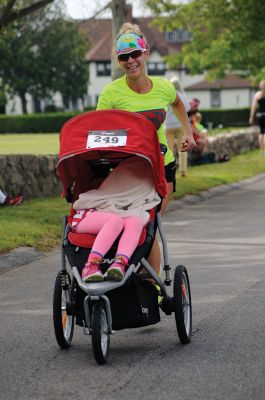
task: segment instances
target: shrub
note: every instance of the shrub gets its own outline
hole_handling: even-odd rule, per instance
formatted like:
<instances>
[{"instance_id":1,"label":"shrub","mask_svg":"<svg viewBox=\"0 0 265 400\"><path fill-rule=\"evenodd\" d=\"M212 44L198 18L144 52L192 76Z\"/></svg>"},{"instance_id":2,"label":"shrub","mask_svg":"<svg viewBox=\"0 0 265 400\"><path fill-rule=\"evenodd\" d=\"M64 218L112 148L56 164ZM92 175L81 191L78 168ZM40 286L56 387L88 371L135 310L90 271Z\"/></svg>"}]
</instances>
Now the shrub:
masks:
<instances>
[{"instance_id":1,"label":"shrub","mask_svg":"<svg viewBox=\"0 0 265 400\"><path fill-rule=\"evenodd\" d=\"M68 120L81 112L65 112L61 113L40 113L21 115L0 115L0 133L44 133L59 132L63 124ZM92 107L87 111L94 110Z\"/></svg>"},{"instance_id":2,"label":"shrub","mask_svg":"<svg viewBox=\"0 0 265 400\"><path fill-rule=\"evenodd\" d=\"M200 110L203 117L203 125L207 126L208 124L212 124L212 127L216 127L220 125L224 127L235 126L249 126L249 118L250 108L243 108L241 109L218 109Z\"/></svg>"}]
</instances>

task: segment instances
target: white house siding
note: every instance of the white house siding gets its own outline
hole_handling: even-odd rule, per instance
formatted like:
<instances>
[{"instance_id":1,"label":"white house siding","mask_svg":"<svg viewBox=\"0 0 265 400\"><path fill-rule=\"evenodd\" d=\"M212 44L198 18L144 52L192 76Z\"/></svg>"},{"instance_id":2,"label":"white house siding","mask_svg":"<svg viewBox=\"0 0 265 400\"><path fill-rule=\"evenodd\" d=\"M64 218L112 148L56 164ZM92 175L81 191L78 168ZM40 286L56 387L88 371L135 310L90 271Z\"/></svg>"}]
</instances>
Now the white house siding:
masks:
<instances>
[{"instance_id":1,"label":"white house siding","mask_svg":"<svg viewBox=\"0 0 265 400\"><path fill-rule=\"evenodd\" d=\"M251 106L250 101L250 90L248 89L227 89L221 91L221 107L224 108L242 108Z\"/></svg>"},{"instance_id":2,"label":"white house siding","mask_svg":"<svg viewBox=\"0 0 265 400\"><path fill-rule=\"evenodd\" d=\"M103 89L107 83L111 82L111 76L97 76L96 66L96 62L91 62L89 65L89 73L88 94L88 102L90 106L96 106L98 97Z\"/></svg>"},{"instance_id":3,"label":"white house siding","mask_svg":"<svg viewBox=\"0 0 265 400\"><path fill-rule=\"evenodd\" d=\"M19 96L14 96L13 98L9 97L6 106L5 110L8 115L22 114L22 104L21 100ZM53 104L57 107L62 107L63 105L61 93L57 92L53 95L52 100L41 100L41 110L44 110L45 106L49 104ZM26 102L27 112L32 114L35 110L34 109L34 104L33 99L31 95L27 93L26 96Z\"/></svg>"},{"instance_id":4,"label":"white house siding","mask_svg":"<svg viewBox=\"0 0 265 400\"><path fill-rule=\"evenodd\" d=\"M252 97L250 89L222 89L220 92L220 107L215 108L228 109L250 107L251 103L251 97ZM212 108L211 101L211 90L187 90L186 92L188 99L194 98L198 98L200 101L200 109L207 109Z\"/></svg>"}]
</instances>

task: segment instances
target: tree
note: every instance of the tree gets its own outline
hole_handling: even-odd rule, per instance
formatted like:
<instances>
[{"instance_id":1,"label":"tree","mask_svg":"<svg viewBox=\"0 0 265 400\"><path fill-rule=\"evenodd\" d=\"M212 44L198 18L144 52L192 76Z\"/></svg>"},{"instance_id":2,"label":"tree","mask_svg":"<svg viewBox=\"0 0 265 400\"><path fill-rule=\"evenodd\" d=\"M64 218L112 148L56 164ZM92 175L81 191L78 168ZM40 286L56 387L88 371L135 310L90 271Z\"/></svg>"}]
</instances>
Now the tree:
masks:
<instances>
[{"instance_id":1,"label":"tree","mask_svg":"<svg viewBox=\"0 0 265 400\"><path fill-rule=\"evenodd\" d=\"M86 92L88 76L87 66L84 62L85 53L88 48L88 41L73 22L65 21L60 18L56 18L40 26L35 22L23 24L19 20L14 24L0 36L0 77L5 84L6 90L12 94L16 94L21 97L23 113L27 113L26 106L26 93L30 93L33 97L38 99L50 97L56 91L61 92L66 103L72 97L77 98L83 96Z\"/></svg>"},{"instance_id":2,"label":"tree","mask_svg":"<svg viewBox=\"0 0 265 400\"><path fill-rule=\"evenodd\" d=\"M53 20L44 30L40 32L38 40L39 68L42 72L42 76L40 81L43 89L46 87L53 91L59 91L62 95L65 106L72 99L82 98L87 91L88 73L88 68L85 62L85 54L88 50L89 44L84 34L78 30L77 25L72 22L61 19ZM39 94L44 94L44 91Z\"/></svg>"},{"instance_id":3,"label":"tree","mask_svg":"<svg viewBox=\"0 0 265 400\"><path fill-rule=\"evenodd\" d=\"M163 0L158 3L154 0L147 0L148 5L160 18L155 21L162 30L169 31L175 29L186 29L192 33L192 40L183 46L179 54L170 56L167 60L172 67L181 64L186 64L192 73L207 72L209 78L223 77L228 72L235 71L257 79L265 75L265 2L261 0L196 0L190 1L186 4L174 4L169 0Z\"/></svg>"},{"instance_id":4,"label":"tree","mask_svg":"<svg viewBox=\"0 0 265 400\"><path fill-rule=\"evenodd\" d=\"M26 1L22 2L17 0L1 0L0 9L0 31L5 27L11 23L17 20L29 15L38 10L53 2L55 0L41 0L33 2L31 1Z\"/></svg>"},{"instance_id":5,"label":"tree","mask_svg":"<svg viewBox=\"0 0 265 400\"><path fill-rule=\"evenodd\" d=\"M124 22L125 22L127 14L127 9L126 0L112 0L111 4L112 16L112 36L113 40L114 40ZM112 56L112 79L114 80L118 78L123 75L123 71L115 66L115 61Z\"/></svg>"}]
</instances>

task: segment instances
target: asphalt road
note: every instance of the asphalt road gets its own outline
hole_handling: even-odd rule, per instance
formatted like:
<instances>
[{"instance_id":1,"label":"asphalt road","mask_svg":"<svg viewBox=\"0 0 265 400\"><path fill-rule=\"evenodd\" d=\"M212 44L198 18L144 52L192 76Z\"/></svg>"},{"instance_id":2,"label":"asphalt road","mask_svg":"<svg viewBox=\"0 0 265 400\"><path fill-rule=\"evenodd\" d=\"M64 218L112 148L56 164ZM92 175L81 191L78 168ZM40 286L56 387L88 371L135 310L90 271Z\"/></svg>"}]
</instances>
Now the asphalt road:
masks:
<instances>
[{"instance_id":1,"label":"asphalt road","mask_svg":"<svg viewBox=\"0 0 265 400\"><path fill-rule=\"evenodd\" d=\"M162 322L152 327L119 331L111 337L111 347L109 361L105 366L98 366L93 359L90 337L84 336L81 328L76 327L73 345L69 350L63 351L57 347L53 332L51 308L54 279L60 265L60 258L58 250L19 268L6 269L0 276L0 315L1 319L0 342L1 349L0 362L0 400L76 399L105 400L123 399L136 400L176 400L218 400L263 400L265 396L265 263L264 251L265 233L264 227L265 174L242 184L212 191L198 199L193 197L173 203L164 218L164 224L172 265L185 264L190 274L193 308L193 338L189 345L181 345L178 340L173 316L162 315Z\"/></svg>"}]
</instances>

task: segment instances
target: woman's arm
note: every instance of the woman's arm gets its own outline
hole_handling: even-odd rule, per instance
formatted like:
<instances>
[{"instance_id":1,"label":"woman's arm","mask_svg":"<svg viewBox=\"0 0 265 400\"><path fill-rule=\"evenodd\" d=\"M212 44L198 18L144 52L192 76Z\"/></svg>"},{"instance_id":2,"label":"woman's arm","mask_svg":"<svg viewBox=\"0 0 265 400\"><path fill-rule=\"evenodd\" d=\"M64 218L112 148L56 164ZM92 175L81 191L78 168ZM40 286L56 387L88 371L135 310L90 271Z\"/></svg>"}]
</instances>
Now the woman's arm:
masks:
<instances>
[{"instance_id":1,"label":"woman's arm","mask_svg":"<svg viewBox=\"0 0 265 400\"><path fill-rule=\"evenodd\" d=\"M251 107L249 121L250 125L253 125L254 123L254 118L257 107L257 104L259 92L258 92L254 95Z\"/></svg>"},{"instance_id":2,"label":"woman's arm","mask_svg":"<svg viewBox=\"0 0 265 400\"><path fill-rule=\"evenodd\" d=\"M185 107L182 101L178 95L177 95L175 100L171 105L174 113L180 122L183 127L185 131L185 133L182 140L182 147L179 151L188 151L192 150L192 148L196 146L195 139L194 141L192 129L189 121Z\"/></svg>"}]
</instances>

